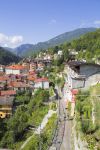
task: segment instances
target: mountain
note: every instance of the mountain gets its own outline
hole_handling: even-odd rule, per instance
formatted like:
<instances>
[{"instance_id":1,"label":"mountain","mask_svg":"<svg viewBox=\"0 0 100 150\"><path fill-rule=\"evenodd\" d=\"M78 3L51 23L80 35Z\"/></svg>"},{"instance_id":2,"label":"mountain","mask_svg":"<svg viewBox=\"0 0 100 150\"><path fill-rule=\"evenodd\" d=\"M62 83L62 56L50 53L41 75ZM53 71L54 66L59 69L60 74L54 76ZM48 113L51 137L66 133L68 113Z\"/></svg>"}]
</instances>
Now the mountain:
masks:
<instances>
[{"instance_id":1,"label":"mountain","mask_svg":"<svg viewBox=\"0 0 100 150\"><path fill-rule=\"evenodd\" d=\"M17 56L11 52L7 50L3 49L5 48L0 47L0 64L5 65L7 65L14 62L16 63L17 62L21 59L19 58L21 57Z\"/></svg>"},{"instance_id":2,"label":"mountain","mask_svg":"<svg viewBox=\"0 0 100 150\"><path fill-rule=\"evenodd\" d=\"M18 55L23 56L25 52L26 53L29 49L32 49L34 45L32 44L24 44L22 45L21 45L18 47L14 49L14 52Z\"/></svg>"},{"instance_id":3,"label":"mountain","mask_svg":"<svg viewBox=\"0 0 100 150\"><path fill-rule=\"evenodd\" d=\"M20 56L26 56L24 55L30 54L35 51L43 49L47 49L47 48L62 44L65 42L72 41L73 39L77 39L78 38L82 35L87 34L85 33L91 32L96 30L96 28L81 28L68 32L64 33L53 38L45 42L40 42L34 45L32 44L25 44L18 47L14 49L15 53Z\"/></svg>"},{"instance_id":4,"label":"mountain","mask_svg":"<svg viewBox=\"0 0 100 150\"><path fill-rule=\"evenodd\" d=\"M72 41L70 45L72 46L70 47L74 49L78 52L77 59L83 60L81 59L83 59L87 61L88 62L96 62L97 64L97 60L99 64L100 62L100 28L98 28L95 32L91 32L86 34L82 36L78 39Z\"/></svg>"}]
</instances>

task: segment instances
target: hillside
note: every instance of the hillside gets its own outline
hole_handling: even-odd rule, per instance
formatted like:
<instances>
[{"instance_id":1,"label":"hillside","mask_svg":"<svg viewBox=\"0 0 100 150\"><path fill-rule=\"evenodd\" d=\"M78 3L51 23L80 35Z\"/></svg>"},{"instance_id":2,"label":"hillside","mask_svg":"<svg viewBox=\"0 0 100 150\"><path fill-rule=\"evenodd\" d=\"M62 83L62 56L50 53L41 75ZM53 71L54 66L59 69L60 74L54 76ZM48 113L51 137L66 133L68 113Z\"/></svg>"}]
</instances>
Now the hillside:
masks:
<instances>
[{"instance_id":1,"label":"hillside","mask_svg":"<svg viewBox=\"0 0 100 150\"><path fill-rule=\"evenodd\" d=\"M76 124L74 121L74 123L76 126L76 136L77 134L75 146L79 144L80 144L80 150L81 150L83 146L83 149L86 148L90 150L99 150L100 148L100 114L100 95L99 97L100 91L100 84L98 84L90 88L90 90L86 92L81 92L77 95L76 106L76 119L75 117ZM83 141L86 141L87 145L87 148L85 142ZM79 96L82 95L84 96Z\"/></svg>"},{"instance_id":2,"label":"hillside","mask_svg":"<svg viewBox=\"0 0 100 150\"><path fill-rule=\"evenodd\" d=\"M96 30L96 28L79 28L81 29L77 29L69 32L64 33L53 38L45 42L40 42L34 45L30 44L26 44L22 45L21 46L14 49L15 53L18 55L24 56L27 55L31 54L35 51L49 48L50 47L51 47L62 44L65 42L72 41L73 39L77 39L78 38L82 35L87 34L85 33L91 32Z\"/></svg>"},{"instance_id":3,"label":"hillside","mask_svg":"<svg viewBox=\"0 0 100 150\"><path fill-rule=\"evenodd\" d=\"M0 64L5 65L9 64L13 62L17 62L21 59L19 57L12 53L8 51L1 47L0 48Z\"/></svg>"},{"instance_id":4,"label":"hillside","mask_svg":"<svg viewBox=\"0 0 100 150\"><path fill-rule=\"evenodd\" d=\"M77 52L78 50L78 53L77 58L81 60L82 59L86 59L88 61L94 61L98 59L100 59L100 29L99 29L94 32L88 33L77 40L74 40L71 44L72 48L74 48Z\"/></svg>"}]
</instances>

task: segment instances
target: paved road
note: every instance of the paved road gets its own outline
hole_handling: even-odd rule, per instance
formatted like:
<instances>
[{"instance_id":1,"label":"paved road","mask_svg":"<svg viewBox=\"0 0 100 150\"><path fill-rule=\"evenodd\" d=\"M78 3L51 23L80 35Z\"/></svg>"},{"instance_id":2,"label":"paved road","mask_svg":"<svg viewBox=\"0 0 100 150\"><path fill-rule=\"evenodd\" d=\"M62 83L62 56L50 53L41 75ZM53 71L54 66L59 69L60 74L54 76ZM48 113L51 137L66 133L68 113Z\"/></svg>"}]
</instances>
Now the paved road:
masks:
<instances>
[{"instance_id":1,"label":"paved road","mask_svg":"<svg viewBox=\"0 0 100 150\"><path fill-rule=\"evenodd\" d=\"M65 128L63 140L60 150L72 150L72 145L71 147L72 139L71 135L72 129L72 121L71 121L66 118L65 124ZM63 101L64 109L65 107L64 103ZM67 115L67 109L66 111L66 117Z\"/></svg>"},{"instance_id":2,"label":"paved road","mask_svg":"<svg viewBox=\"0 0 100 150\"><path fill-rule=\"evenodd\" d=\"M65 103L63 99L61 99L60 102L60 119L58 127L57 133L53 141L53 145L51 146L49 150L72 150L71 143L71 135L72 121L69 121L67 117L67 110L64 108L66 107Z\"/></svg>"}]
</instances>

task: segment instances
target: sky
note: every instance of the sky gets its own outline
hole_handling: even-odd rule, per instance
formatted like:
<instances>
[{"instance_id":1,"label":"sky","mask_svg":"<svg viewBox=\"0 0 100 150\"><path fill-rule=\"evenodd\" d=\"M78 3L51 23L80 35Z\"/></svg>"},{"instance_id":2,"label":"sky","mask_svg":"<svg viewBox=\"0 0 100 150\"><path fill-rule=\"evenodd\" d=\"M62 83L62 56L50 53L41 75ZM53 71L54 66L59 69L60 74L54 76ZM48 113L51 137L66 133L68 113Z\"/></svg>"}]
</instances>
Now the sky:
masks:
<instances>
[{"instance_id":1,"label":"sky","mask_svg":"<svg viewBox=\"0 0 100 150\"><path fill-rule=\"evenodd\" d=\"M39 42L46 41L56 36L65 32L73 30L78 28L91 27L100 27L100 0L0 0L0 44L1 46L5 46L12 47L12 48L24 43L28 43L35 44Z\"/></svg>"}]
</instances>

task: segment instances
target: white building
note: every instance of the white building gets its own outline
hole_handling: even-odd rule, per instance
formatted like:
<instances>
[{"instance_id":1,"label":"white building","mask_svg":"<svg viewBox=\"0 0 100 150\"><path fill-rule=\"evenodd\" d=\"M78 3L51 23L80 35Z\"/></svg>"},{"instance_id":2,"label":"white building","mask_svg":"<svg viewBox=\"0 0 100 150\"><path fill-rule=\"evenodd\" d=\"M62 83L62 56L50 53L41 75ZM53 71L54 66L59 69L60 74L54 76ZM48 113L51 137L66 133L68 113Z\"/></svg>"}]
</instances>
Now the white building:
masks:
<instances>
[{"instance_id":1,"label":"white building","mask_svg":"<svg viewBox=\"0 0 100 150\"><path fill-rule=\"evenodd\" d=\"M36 79L34 82L34 88L38 89L37 88L49 89L49 82L47 78L38 78L40 79Z\"/></svg>"},{"instance_id":2,"label":"white building","mask_svg":"<svg viewBox=\"0 0 100 150\"><path fill-rule=\"evenodd\" d=\"M8 74L15 74L16 75L27 74L28 70L27 68L21 65L11 65L13 66L9 66L5 68L5 73Z\"/></svg>"},{"instance_id":3,"label":"white building","mask_svg":"<svg viewBox=\"0 0 100 150\"><path fill-rule=\"evenodd\" d=\"M5 66L4 65L0 65L0 71L3 72L4 72Z\"/></svg>"},{"instance_id":4,"label":"white building","mask_svg":"<svg viewBox=\"0 0 100 150\"><path fill-rule=\"evenodd\" d=\"M82 88L86 89L95 84L99 82L100 82L100 65L96 64L82 62L76 61L72 61L70 62L66 65L66 69L67 79L66 79L70 88L73 89Z\"/></svg>"}]
</instances>

